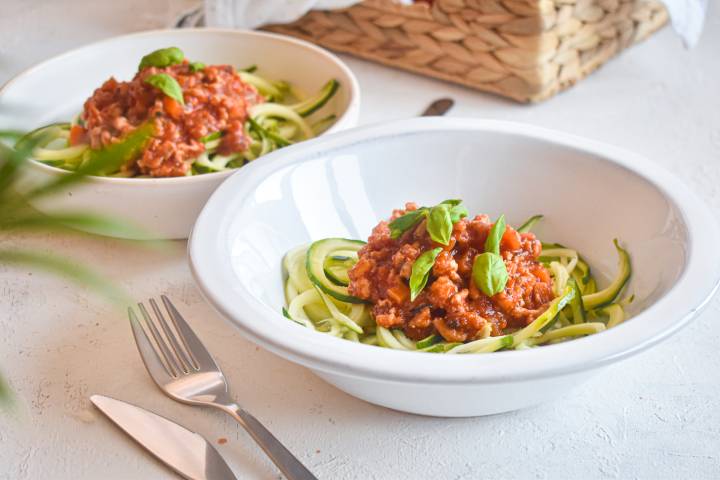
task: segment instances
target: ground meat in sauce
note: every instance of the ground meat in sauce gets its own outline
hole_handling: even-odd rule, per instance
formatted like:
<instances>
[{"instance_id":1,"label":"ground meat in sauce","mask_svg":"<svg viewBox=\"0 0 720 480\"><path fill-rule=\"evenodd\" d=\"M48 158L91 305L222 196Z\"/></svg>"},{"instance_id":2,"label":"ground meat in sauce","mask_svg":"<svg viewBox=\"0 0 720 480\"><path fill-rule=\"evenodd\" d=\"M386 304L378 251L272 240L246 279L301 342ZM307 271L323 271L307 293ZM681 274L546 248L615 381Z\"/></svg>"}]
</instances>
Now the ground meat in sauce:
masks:
<instances>
[{"instance_id":1,"label":"ground meat in sauce","mask_svg":"<svg viewBox=\"0 0 720 480\"><path fill-rule=\"evenodd\" d=\"M350 281L349 293L372 303L372 312L377 324L386 328L402 328L408 337L418 340L437 332L449 342L466 342L489 334L500 335L506 327L523 327L540 315L554 297L551 278L545 267L536 261L541 251L541 244L532 233L519 233L508 226L501 240L500 250L508 271L509 277L505 290L490 298L477 288L472 280L472 268L475 256L484 251L484 244L492 225L487 215L479 215L472 219L464 218L455 224L449 245L445 246L433 242L427 234L425 220L395 240L391 239L388 221L382 221L374 228L366 246L359 251L359 261L349 272ZM408 284L413 262L422 252L440 246L444 250L438 255L427 284L415 300L411 302ZM391 220L418 208L414 203L407 203L405 210L394 210Z\"/></svg>"},{"instance_id":2,"label":"ground meat in sauce","mask_svg":"<svg viewBox=\"0 0 720 480\"><path fill-rule=\"evenodd\" d=\"M142 155L130 164L124 167L124 171L156 177L182 176L187 174L193 159L206 150L200 138L214 132L224 132L218 153L227 154L244 151L249 144L244 129L249 107L264 101L255 88L243 82L233 67L226 65L208 66L195 73L187 62L163 68L150 67L138 72L130 82L119 82L112 78L106 81L85 103L81 117L85 123L87 137L91 148L98 149L119 141L129 132L149 119L153 122L155 130ZM182 89L185 105L179 103L144 81L149 75L165 73L175 78Z\"/></svg>"}]
</instances>

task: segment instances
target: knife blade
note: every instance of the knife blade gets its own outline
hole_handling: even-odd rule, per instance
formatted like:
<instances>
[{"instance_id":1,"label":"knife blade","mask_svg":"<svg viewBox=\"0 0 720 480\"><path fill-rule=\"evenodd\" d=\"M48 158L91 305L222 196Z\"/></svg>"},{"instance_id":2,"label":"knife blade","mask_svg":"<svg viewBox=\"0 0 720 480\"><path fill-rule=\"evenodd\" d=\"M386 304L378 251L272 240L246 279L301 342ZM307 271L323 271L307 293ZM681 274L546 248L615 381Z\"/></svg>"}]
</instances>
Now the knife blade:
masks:
<instances>
[{"instance_id":1,"label":"knife blade","mask_svg":"<svg viewBox=\"0 0 720 480\"><path fill-rule=\"evenodd\" d=\"M184 478L192 480L238 480L227 464L214 447L201 436L161 416L125 402L101 395L92 395L89 400L114 423L127 434L156 457Z\"/></svg>"}]
</instances>

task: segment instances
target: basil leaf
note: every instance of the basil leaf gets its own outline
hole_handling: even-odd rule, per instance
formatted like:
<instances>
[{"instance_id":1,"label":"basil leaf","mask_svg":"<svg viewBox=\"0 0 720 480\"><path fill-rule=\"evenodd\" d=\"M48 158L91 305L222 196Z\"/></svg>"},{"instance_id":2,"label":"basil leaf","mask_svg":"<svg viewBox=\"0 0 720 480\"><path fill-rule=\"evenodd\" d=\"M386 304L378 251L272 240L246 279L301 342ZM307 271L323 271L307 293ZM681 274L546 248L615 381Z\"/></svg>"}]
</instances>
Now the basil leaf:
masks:
<instances>
[{"instance_id":1,"label":"basil leaf","mask_svg":"<svg viewBox=\"0 0 720 480\"><path fill-rule=\"evenodd\" d=\"M447 204L453 206L457 206L461 204L463 200L459 199L449 199L444 201L440 203L443 204Z\"/></svg>"},{"instance_id":2,"label":"basil leaf","mask_svg":"<svg viewBox=\"0 0 720 480\"><path fill-rule=\"evenodd\" d=\"M490 252L494 253L499 256L500 252L500 242L504 234L506 229L506 225L504 215L501 215L496 221L492 227L489 233L485 243L485 252Z\"/></svg>"},{"instance_id":3,"label":"basil leaf","mask_svg":"<svg viewBox=\"0 0 720 480\"><path fill-rule=\"evenodd\" d=\"M408 212L390 222L389 227L391 231L391 238L396 239L406 231L413 227L422 220L422 219L427 213L427 208L422 207L416 210Z\"/></svg>"},{"instance_id":4,"label":"basil leaf","mask_svg":"<svg viewBox=\"0 0 720 480\"><path fill-rule=\"evenodd\" d=\"M159 73L147 77L144 81L148 84L153 86L161 90L166 95L184 105L184 101L182 89L176 80L171 76L165 73Z\"/></svg>"},{"instance_id":5,"label":"basil leaf","mask_svg":"<svg viewBox=\"0 0 720 480\"><path fill-rule=\"evenodd\" d=\"M473 265L472 273L473 279L477 287L486 295L490 297L503 291L507 283L508 277L507 269L503 260L498 254L491 252L486 252L476 256Z\"/></svg>"},{"instance_id":6,"label":"basil leaf","mask_svg":"<svg viewBox=\"0 0 720 480\"><path fill-rule=\"evenodd\" d=\"M439 253L442 251L442 248L438 247L434 249L429 250L418 256L413 264L409 284L411 293L410 298L412 302L415 299L423 289L427 283L429 276L431 270Z\"/></svg>"},{"instance_id":7,"label":"basil leaf","mask_svg":"<svg viewBox=\"0 0 720 480\"><path fill-rule=\"evenodd\" d=\"M459 220L468 216L469 214L467 208L463 205L459 204L454 206L450 209L450 214L453 224L458 222Z\"/></svg>"},{"instance_id":8,"label":"basil leaf","mask_svg":"<svg viewBox=\"0 0 720 480\"><path fill-rule=\"evenodd\" d=\"M148 67L155 67L162 68L177 64L182 63L185 57L183 52L178 47L171 47L167 48L161 49L152 52L146 55L142 58L138 68L138 71Z\"/></svg>"},{"instance_id":9,"label":"basil leaf","mask_svg":"<svg viewBox=\"0 0 720 480\"><path fill-rule=\"evenodd\" d=\"M200 62L191 62L189 65L191 72L195 73L201 70L205 69L206 65L204 63Z\"/></svg>"},{"instance_id":10,"label":"basil leaf","mask_svg":"<svg viewBox=\"0 0 720 480\"><path fill-rule=\"evenodd\" d=\"M450 206L447 204L440 204L430 209L427 224L427 231L433 241L447 246L449 243L453 228L453 224L450 213Z\"/></svg>"}]
</instances>

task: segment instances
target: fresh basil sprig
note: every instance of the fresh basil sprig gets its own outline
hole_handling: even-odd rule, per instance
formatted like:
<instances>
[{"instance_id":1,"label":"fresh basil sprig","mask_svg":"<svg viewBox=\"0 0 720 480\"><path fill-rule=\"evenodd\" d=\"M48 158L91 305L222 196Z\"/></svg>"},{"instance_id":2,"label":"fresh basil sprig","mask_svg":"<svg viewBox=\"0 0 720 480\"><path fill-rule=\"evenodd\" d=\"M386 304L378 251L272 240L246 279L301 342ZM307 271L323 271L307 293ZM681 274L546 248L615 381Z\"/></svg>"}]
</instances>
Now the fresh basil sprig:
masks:
<instances>
[{"instance_id":1,"label":"fresh basil sprig","mask_svg":"<svg viewBox=\"0 0 720 480\"><path fill-rule=\"evenodd\" d=\"M458 222L459 220L468 216L468 211L464 205L457 205L450 208L450 213L451 219L453 224Z\"/></svg>"},{"instance_id":2,"label":"fresh basil sprig","mask_svg":"<svg viewBox=\"0 0 720 480\"><path fill-rule=\"evenodd\" d=\"M427 231L433 241L447 246L449 243L453 228L453 224L450 213L451 206L448 204L441 204L431 208L428 215L427 226Z\"/></svg>"},{"instance_id":3,"label":"fresh basil sprig","mask_svg":"<svg viewBox=\"0 0 720 480\"><path fill-rule=\"evenodd\" d=\"M189 67L191 72L195 73L206 68L205 64L201 62L190 62Z\"/></svg>"},{"instance_id":4,"label":"fresh basil sprig","mask_svg":"<svg viewBox=\"0 0 720 480\"><path fill-rule=\"evenodd\" d=\"M410 298L413 302L415 299L423 289L427 283L431 271L437 257L442 250L442 248L439 247L429 250L418 256L413 264L409 283L410 289Z\"/></svg>"},{"instance_id":5,"label":"fresh basil sprig","mask_svg":"<svg viewBox=\"0 0 720 480\"><path fill-rule=\"evenodd\" d=\"M148 67L155 67L162 68L182 63L185 57L183 51L176 47L170 47L153 51L142 58L138 68L138 71Z\"/></svg>"},{"instance_id":6,"label":"fresh basil sprig","mask_svg":"<svg viewBox=\"0 0 720 480\"><path fill-rule=\"evenodd\" d=\"M506 285L508 278L508 273L504 262L501 256L492 252L485 252L476 256L473 265L472 273L473 279L477 287L486 295L490 297L503 291Z\"/></svg>"},{"instance_id":7,"label":"fresh basil sprig","mask_svg":"<svg viewBox=\"0 0 720 480\"><path fill-rule=\"evenodd\" d=\"M428 215L427 228L428 233L433 241L444 245L448 245L452 234L454 224L464 217L468 215L467 209L459 203L461 200L446 200L440 204L431 208Z\"/></svg>"},{"instance_id":8,"label":"fresh basil sprig","mask_svg":"<svg viewBox=\"0 0 720 480\"><path fill-rule=\"evenodd\" d=\"M165 73L158 73L160 74L149 75L144 81L148 84L162 91L166 95L184 105L184 99L182 90L176 79Z\"/></svg>"},{"instance_id":9,"label":"fresh basil sprig","mask_svg":"<svg viewBox=\"0 0 720 480\"><path fill-rule=\"evenodd\" d=\"M505 232L506 228L506 224L505 220L504 215L501 215L496 221L491 228L485 243L485 252L492 252L499 256L500 250L500 243Z\"/></svg>"},{"instance_id":10,"label":"fresh basil sprig","mask_svg":"<svg viewBox=\"0 0 720 480\"><path fill-rule=\"evenodd\" d=\"M449 199L432 208L425 207L421 207L416 210L408 212L394 220L390 222L391 238L396 239L404 233L418 224L424 218L428 218L427 231L433 240L446 246L449 242L449 239L452 232L452 225L468 215L468 210L461 204L463 200L455 199Z\"/></svg>"},{"instance_id":11,"label":"fresh basil sprig","mask_svg":"<svg viewBox=\"0 0 720 480\"><path fill-rule=\"evenodd\" d=\"M408 212L390 222L389 227L391 231L391 238L396 239L402 235L406 231L412 228L422 220L427 214L428 210L426 207L422 207L416 210Z\"/></svg>"},{"instance_id":12,"label":"fresh basil sprig","mask_svg":"<svg viewBox=\"0 0 720 480\"><path fill-rule=\"evenodd\" d=\"M473 264L472 277L477 287L486 295L490 297L503 291L507 283L509 277L505 263L500 254L500 243L506 229L505 215L501 215L491 228L485 243L485 252L476 256Z\"/></svg>"}]
</instances>

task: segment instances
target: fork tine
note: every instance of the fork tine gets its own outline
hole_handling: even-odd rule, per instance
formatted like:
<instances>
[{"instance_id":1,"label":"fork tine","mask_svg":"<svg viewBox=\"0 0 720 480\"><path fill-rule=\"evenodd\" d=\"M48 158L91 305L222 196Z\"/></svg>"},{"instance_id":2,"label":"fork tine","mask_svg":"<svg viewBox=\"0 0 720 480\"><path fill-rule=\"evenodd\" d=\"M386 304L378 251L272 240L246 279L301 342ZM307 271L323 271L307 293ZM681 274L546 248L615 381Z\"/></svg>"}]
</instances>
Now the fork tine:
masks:
<instances>
[{"instance_id":1,"label":"fork tine","mask_svg":"<svg viewBox=\"0 0 720 480\"><path fill-rule=\"evenodd\" d=\"M192 358L195 362L199 369L214 369L220 372L220 369L206 348L172 303L167 296L161 294L161 298L167 310L169 315L172 320L181 340Z\"/></svg>"},{"instance_id":2,"label":"fork tine","mask_svg":"<svg viewBox=\"0 0 720 480\"><path fill-rule=\"evenodd\" d=\"M128 307L128 313L130 322L137 348L146 367L152 378L159 384L165 383L175 376L162 361L156 350L153 346L145 331L141 325L132 307Z\"/></svg>"},{"instance_id":3,"label":"fork tine","mask_svg":"<svg viewBox=\"0 0 720 480\"><path fill-rule=\"evenodd\" d=\"M155 343L160 351L161 355L164 359L172 376L177 377L181 369L177 363L175 358L168 349L164 339L161 336L153 322L143 303L138 303L139 309L152 336L155 341Z\"/></svg>"},{"instance_id":4,"label":"fork tine","mask_svg":"<svg viewBox=\"0 0 720 480\"><path fill-rule=\"evenodd\" d=\"M185 373L189 373L193 369L198 370L199 368L194 362L190 360L186 354L184 349L180 346L175 336L175 335L169 327L162 313L154 299L150 299L149 301L157 320L165 334L165 336L168 340L172 349L180 361L181 367Z\"/></svg>"}]
</instances>

